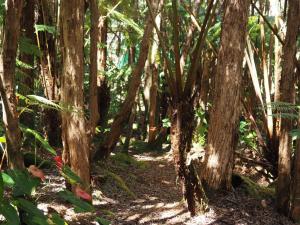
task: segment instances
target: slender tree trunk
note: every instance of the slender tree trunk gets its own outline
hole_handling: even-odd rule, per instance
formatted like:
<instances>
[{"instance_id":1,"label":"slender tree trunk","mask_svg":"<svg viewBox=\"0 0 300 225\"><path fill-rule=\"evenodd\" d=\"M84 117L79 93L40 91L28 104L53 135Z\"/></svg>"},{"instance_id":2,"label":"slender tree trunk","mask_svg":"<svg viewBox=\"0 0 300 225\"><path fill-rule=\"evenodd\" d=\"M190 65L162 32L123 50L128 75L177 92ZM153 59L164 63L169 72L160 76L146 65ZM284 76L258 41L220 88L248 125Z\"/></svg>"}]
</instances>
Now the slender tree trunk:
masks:
<instances>
[{"instance_id":1,"label":"slender tree trunk","mask_svg":"<svg viewBox=\"0 0 300 225\"><path fill-rule=\"evenodd\" d=\"M206 198L202 188L201 182L199 181L192 161L187 162L187 156L191 149L193 133L196 123L194 119L194 111L192 102L182 101L176 104L175 108L171 107L172 114L171 123L171 149L172 149L175 168L177 175L182 185L182 189L183 195L186 201L187 201L188 209L193 217L196 213L196 199L198 199L200 210L203 211L206 206Z\"/></svg>"},{"instance_id":2,"label":"slender tree trunk","mask_svg":"<svg viewBox=\"0 0 300 225\"><path fill-rule=\"evenodd\" d=\"M149 16L148 16L144 33L141 44L139 58L137 64L133 70L131 80L130 80L128 92L125 100L119 112L115 117L113 122L111 126L111 130L107 136L104 143L96 153L95 160L108 157L113 150L119 139L122 129L128 120L131 111L134 104L135 98L141 82L141 77L143 70L148 54L150 41L153 34L153 25ZM158 9L157 5L158 5L162 6L162 4L158 4L158 1L152 3L156 5L154 8Z\"/></svg>"},{"instance_id":3,"label":"slender tree trunk","mask_svg":"<svg viewBox=\"0 0 300 225\"><path fill-rule=\"evenodd\" d=\"M274 77L275 83L274 87L275 91L274 96L274 100L275 102L279 101L279 86L281 78L281 64L282 50L282 46L280 42L277 37L275 37L274 46ZM280 2L276 0L273 0L272 3L276 9L275 15L275 27L278 32L280 33L278 33L282 38L282 32L280 32L280 31L282 27L282 23L283 23L280 10Z\"/></svg>"},{"instance_id":4,"label":"slender tree trunk","mask_svg":"<svg viewBox=\"0 0 300 225\"><path fill-rule=\"evenodd\" d=\"M159 73L158 69L158 65L155 60L157 55L158 49L158 37L155 30L154 38L153 41L152 46L148 60L150 64L151 78L150 96L149 101L149 115L148 119L149 123L148 140L148 144L153 144L155 140L157 132L157 128L156 124L157 118L157 104L158 86L158 82L159 76L158 78ZM155 22L159 29L161 22L161 15L158 15Z\"/></svg>"},{"instance_id":5,"label":"slender tree trunk","mask_svg":"<svg viewBox=\"0 0 300 225\"><path fill-rule=\"evenodd\" d=\"M281 68L282 49L282 45L276 36L274 38L274 102L278 102L279 101L280 91L280 86L282 67ZM275 174L273 175L277 176L278 174L277 167L278 169L278 155L279 139L278 134L279 136L279 118L274 117L276 118L273 118L273 134L272 138L269 142L268 144L269 154L272 158L271 162L276 162L274 166L276 166ZM275 10L274 14L275 18L275 27L278 32L279 36L283 39L283 33L281 30L283 22L280 10L280 2L276 0L275 0L271 2Z\"/></svg>"},{"instance_id":6,"label":"slender tree trunk","mask_svg":"<svg viewBox=\"0 0 300 225\"><path fill-rule=\"evenodd\" d=\"M69 0L63 0L61 3L61 25L63 66L61 88L61 102L67 109L62 112L62 137L64 149L63 152L63 158L64 162L70 165L72 170L83 180L85 190L89 190L90 179L89 148L89 140L86 131L87 127L84 115L83 77L84 73L83 66L83 33L84 11L84 2L79 0L67 1Z\"/></svg>"},{"instance_id":7,"label":"slender tree trunk","mask_svg":"<svg viewBox=\"0 0 300 225\"><path fill-rule=\"evenodd\" d=\"M285 41L283 48L282 67L282 74L281 78L280 87L279 99L281 102L285 102L294 104L295 98L295 58L297 42L298 31L300 26L300 4L299 0L289 0L289 6L287 22L287 31ZM286 118L280 118L279 143L278 175L277 188L277 207L278 211L288 216L289 207L290 193L291 171L291 161L292 143L292 139L289 133L291 131L293 124L293 120Z\"/></svg>"},{"instance_id":8,"label":"slender tree trunk","mask_svg":"<svg viewBox=\"0 0 300 225\"><path fill-rule=\"evenodd\" d=\"M0 58L0 87L2 102L3 116L3 120L5 132L6 140L6 149L9 163L9 167L13 169L18 168L23 168L24 166L23 157L21 151L21 132L19 128L19 120L17 110L17 102L15 86L15 70L17 49L20 32L20 23L21 15L23 4L23 0L12 1L14 0L7 0L6 3L5 15L5 19L3 33L4 33L2 50Z\"/></svg>"},{"instance_id":9,"label":"slender tree trunk","mask_svg":"<svg viewBox=\"0 0 300 225\"><path fill-rule=\"evenodd\" d=\"M106 126L107 116L109 110L110 104L110 90L105 74L106 69L107 65L107 41L108 23L108 19L103 16L101 16L99 20L99 25L98 25L100 32L100 46L101 46L98 50L97 58L98 57L99 57L98 62L98 72L100 73L97 77L97 83L98 103L98 107L99 117L100 117L97 125L105 127Z\"/></svg>"},{"instance_id":10,"label":"slender tree trunk","mask_svg":"<svg viewBox=\"0 0 300 225\"><path fill-rule=\"evenodd\" d=\"M212 111L211 111L208 135L207 155L205 162L206 167L203 173L203 178L209 188L217 189L224 187L231 190L231 180L233 164L233 155L237 141L237 131L240 113L241 90L242 67L242 63L246 41L246 26L248 18L248 9L250 1L246 0L229 0L225 2L225 7L222 27L221 42L221 46L219 51L217 72L215 92ZM236 19L238 15L239 20Z\"/></svg>"},{"instance_id":11,"label":"slender tree trunk","mask_svg":"<svg viewBox=\"0 0 300 225\"><path fill-rule=\"evenodd\" d=\"M57 83L58 78L58 74L56 62L56 51L55 47L56 41L54 35L49 33L46 31L40 31L37 36L37 43L42 53L39 59L41 75L41 79L44 87L44 93L47 99L57 102L59 100ZM53 109L43 109L43 118L45 129L45 135L48 140L50 145L55 146L61 145L61 131L60 127L61 123L61 119L58 111ZM54 13L52 8L48 1L44 0L39 0L39 14L38 23L47 25L48 26L53 26Z\"/></svg>"},{"instance_id":12,"label":"slender tree trunk","mask_svg":"<svg viewBox=\"0 0 300 225\"><path fill-rule=\"evenodd\" d=\"M90 0L91 21L90 40L91 38L90 51L90 81L89 94L90 94L89 98L90 102L89 101L90 119L89 123L90 127L90 138L92 139L95 133L96 126L98 125L99 120L100 116L98 108L99 108L98 103L98 90L97 86L98 72L98 51L97 46L99 38L99 34L98 25L100 17L99 12L98 5L98 1L96 0Z\"/></svg>"},{"instance_id":13,"label":"slender tree trunk","mask_svg":"<svg viewBox=\"0 0 300 225\"><path fill-rule=\"evenodd\" d=\"M148 142L149 144L153 144L156 138L157 130L157 102L158 82L158 65L156 64L152 64L151 68L152 72L152 84L150 90L151 94L150 96L149 115L149 125L148 138Z\"/></svg>"},{"instance_id":14,"label":"slender tree trunk","mask_svg":"<svg viewBox=\"0 0 300 225\"><path fill-rule=\"evenodd\" d=\"M268 135L269 139L272 139L273 133L273 124L272 109L270 104L271 102L271 98L270 91L271 93L270 87L268 70L267 59L266 40L265 34L264 21L262 17L260 17L260 21L261 51L261 57L262 69L264 85L264 89L266 106L266 113L267 127ZM262 13L263 12L265 11L265 4L260 0L260 5Z\"/></svg>"},{"instance_id":15,"label":"slender tree trunk","mask_svg":"<svg viewBox=\"0 0 300 225\"><path fill-rule=\"evenodd\" d=\"M123 148L123 152L128 154L128 152L130 145L130 140L132 136L133 130L133 124L135 120L136 116L136 105L135 103L132 109L132 111L129 118L127 126L125 130L125 140Z\"/></svg>"},{"instance_id":16,"label":"slender tree trunk","mask_svg":"<svg viewBox=\"0 0 300 225\"><path fill-rule=\"evenodd\" d=\"M210 69L211 69L210 66L215 66L211 64L214 60L212 56L209 56L212 54L206 54L206 55L203 60L203 71L201 80L199 101L200 105L200 107L204 110L206 110L206 107L208 99L208 95L209 91L210 83L209 81L211 72Z\"/></svg>"},{"instance_id":17,"label":"slender tree trunk","mask_svg":"<svg viewBox=\"0 0 300 225\"><path fill-rule=\"evenodd\" d=\"M21 38L25 38L33 44L35 43L34 27L35 17L34 19L35 5L35 0L27 0L23 3L25 4L22 15L21 20ZM19 91L22 95L26 95L33 94L34 90L34 80L35 76L34 71L34 54L23 53L19 55L19 60L31 67L32 68L21 68L22 73L24 74L22 77L22 84ZM32 114L27 112L23 112L20 116L20 123L28 127L34 128L34 122L33 118L34 118Z\"/></svg>"},{"instance_id":18,"label":"slender tree trunk","mask_svg":"<svg viewBox=\"0 0 300 225\"><path fill-rule=\"evenodd\" d=\"M292 181L291 192L292 190L291 197L291 208L290 217L297 223L299 223L300 221L300 141L298 138L297 142L294 160L294 166L292 176ZM298 130L300 127L300 120L298 120ZM297 76L300 76L300 72L298 69L297 73L298 72ZM298 79L298 83L299 85L299 81Z\"/></svg>"}]
</instances>

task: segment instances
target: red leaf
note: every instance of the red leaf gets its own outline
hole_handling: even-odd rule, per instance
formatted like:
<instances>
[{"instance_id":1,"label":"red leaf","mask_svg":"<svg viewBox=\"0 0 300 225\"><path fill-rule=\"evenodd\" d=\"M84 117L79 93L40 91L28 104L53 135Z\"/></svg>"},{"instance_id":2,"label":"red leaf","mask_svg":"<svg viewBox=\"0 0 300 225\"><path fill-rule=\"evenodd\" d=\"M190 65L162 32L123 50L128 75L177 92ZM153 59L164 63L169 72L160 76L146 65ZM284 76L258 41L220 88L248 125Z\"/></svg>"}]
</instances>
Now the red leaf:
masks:
<instances>
[{"instance_id":1,"label":"red leaf","mask_svg":"<svg viewBox=\"0 0 300 225\"><path fill-rule=\"evenodd\" d=\"M55 156L54 159L56 162L56 166L60 169L62 169L63 165L63 162L61 156Z\"/></svg>"},{"instance_id":2,"label":"red leaf","mask_svg":"<svg viewBox=\"0 0 300 225\"><path fill-rule=\"evenodd\" d=\"M30 165L28 169L29 173L33 174L32 175L32 176L40 178L43 182L45 180L45 176L42 170L38 169L35 165Z\"/></svg>"},{"instance_id":3,"label":"red leaf","mask_svg":"<svg viewBox=\"0 0 300 225\"><path fill-rule=\"evenodd\" d=\"M92 200L92 196L86 192L78 186L76 186L75 190L75 194L76 196L85 200L90 201Z\"/></svg>"}]
</instances>

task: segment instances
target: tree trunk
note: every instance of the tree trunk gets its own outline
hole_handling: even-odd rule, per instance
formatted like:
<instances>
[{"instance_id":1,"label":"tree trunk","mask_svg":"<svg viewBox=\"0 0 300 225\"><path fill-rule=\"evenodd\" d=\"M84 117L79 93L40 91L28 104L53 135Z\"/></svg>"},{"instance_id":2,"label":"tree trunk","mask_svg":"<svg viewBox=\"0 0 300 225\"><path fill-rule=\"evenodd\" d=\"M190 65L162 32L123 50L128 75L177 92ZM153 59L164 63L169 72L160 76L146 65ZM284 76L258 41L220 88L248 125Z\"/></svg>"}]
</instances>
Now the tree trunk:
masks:
<instances>
[{"instance_id":1,"label":"tree trunk","mask_svg":"<svg viewBox=\"0 0 300 225\"><path fill-rule=\"evenodd\" d=\"M125 140L122 151L123 152L127 154L128 154L128 152L130 145L130 140L132 136L133 130L133 124L135 120L136 116L136 104L134 104L133 108L128 121L127 127L125 129Z\"/></svg>"},{"instance_id":2,"label":"tree trunk","mask_svg":"<svg viewBox=\"0 0 300 225\"><path fill-rule=\"evenodd\" d=\"M41 75L41 79L44 87L44 93L47 99L53 101L57 101L59 100L57 83L58 77L56 61L55 36L51 34L46 31L40 31L37 37L37 41L42 53L41 57L39 59ZM58 111L53 109L44 109L43 111L44 131L45 135L48 140L50 145L55 146L61 145L61 128L60 130L61 120L60 115ZM53 10L50 6L48 1L44 0L39 0L39 14L38 23L43 24L50 26L53 26Z\"/></svg>"},{"instance_id":3,"label":"tree trunk","mask_svg":"<svg viewBox=\"0 0 300 225\"><path fill-rule=\"evenodd\" d=\"M265 27L264 21L262 17L260 17L260 27L261 47L261 57L262 69L263 77L264 89L266 106L266 112L267 128L267 132L269 139L272 139L273 135L273 124L272 109L270 104L271 102L271 96L270 92L271 92L269 80L268 67L267 62L267 58L266 41L265 32L264 25ZM262 0L260 0L260 7L262 12L266 11L265 10L265 5Z\"/></svg>"},{"instance_id":4,"label":"tree trunk","mask_svg":"<svg viewBox=\"0 0 300 225\"><path fill-rule=\"evenodd\" d=\"M95 160L108 157L113 150L119 139L122 129L128 120L131 111L135 101L135 97L139 88L141 81L141 77L145 63L147 59L149 48L150 41L153 34L153 24L150 16L148 16L144 33L141 44L139 58L137 64L133 70L131 80L130 80L128 92L125 100L119 112L115 117L113 122L111 126L111 130L107 136L106 136L104 144L100 148L96 153ZM158 4L158 0L154 2L156 10L158 5L162 6L162 4Z\"/></svg>"},{"instance_id":5,"label":"tree trunk","mask_svg":"<svg viewBox=\"0 0 300 225\"><path fill-rule=\"evenodd\" d=\"M94 137L96 127L98 124L100 116L98 108L99 108L98 103L98 90L97 86L98 72L98 50L97 48L99 37L98 25L100 17L99 12L98 5L98 1L96 0L90 0L91 21L90 40L90 69L89 98L90 103L89 101L90 118L89 122L90 128L90 137L92 141L93 135Z\"/></svg>"},{"instance_id":6,"label":"tree trunk","mask_svg":"<svg viewBox=\"0 0 300 225\"><path fill-rule=\"evenodd\" d=\"M63 158L64 162L70 165L72 170L83 180L85 190L89 190L90 179L89 148L89 140L86 131L87 126L84 115L83 76L84 75L83 64L83 33L84 11L84 1L76 0L71 1L63 0L61 3L61 20L62 50L63 66L61 88L61 102L66 109L62 112L62 137L64 149L63 152Z\"/></svg>"},{"instance_id":7,"label":"tree trunk","mask_svg":"<svg viewBox=\"0 0 300 225\"><path fill-rule=\"evenodd\" d=\"M196 174L192 160L187 164L187 155L190 151L192 143L193 132L195 127L194 114L193 104L191 102L183 101L176 104L175 108L172 108L171 129L171 149L172 149L175 168L178 178L181 182L183 195L186 201L187 201L188 209L193 217L196 213L196 197L200 203L200 207L203 207L202 202L206 202L205 196L200 182Z\"/></svg>"},{"instance_id":8,"label":"tree trunk","mask_svg":"<svg viewBox=\"0 0 300 225\"><path fill-rule=\"evenodd\" d=\"M246 40L246 26L248 18L248 9L250 1L246 0L226 0L222 26L221 43L218 58L217 74L215 92L212 111L211 111L208 135L207 155L205 161L205 168L203 172L203 178L208 187L215 189L223 187L231 190L231 180L233 164L233 155L237 141L238 126L240 113L241 90L242 64ZM235 19L239 16L239 20Z\"/></svg>"},{"instance_id":9,"label":"tree trunk","mask_svg":"<svg viewBox=\"0 0 300 225\"><path fill-rule=\"evenodd\" d=\"M34 16L35 8L35 0L25 0L25 5L23 9L21 20L21 38L25 38L33 44L35 43L35 35L34 24L35 20ZM33 94L34 90L34 80L35 76L34 69L34 54L22 53L19 57L20 61L30 66L32 68L20 68L23 74L21 79L22 79L19 91L22 95L26 95ZM20 115L20 123L30 128L34 128L34 122L32 113L24 112Z\"/></svg>"},{"instance_id":10,"label":"tree trunk","mask_svg":"<svg viewBox=\"0 0 300 225\"><path fill-rule=\"evenodd\" d=\"M149 123L148 142L149 144L153 144L156 138L157 130L157 122L156 124L157 118L157 102L158 82L158 65L156 64L152 64L151 68L152 74L152 82L150 90L151 94L150 96L149 113Z\"/></svg>"},{"instance_id":11,"label":"tree trunk","mask_svg":"<svg viewBox=\"0 0 300 225\"><path fill-rule=\"evenodd\" d=\"M293 222L299 223L300 221L300 141L298 138L297 142L294 160L294 166L292 175L291 192L291 208L290 217L295 221ZM298 120L298 130L300 127L300 120ZM298 69L298 76L300 76L300 72ZM299 81L298 79L298 83L299 85Z\"/></svg>"},{"instance_id":12,"label":"tree trunk","mask_svg":"<svg viewBox=\"0 0 300 225\"><path fill-rule=\"evenodd\" d=\"M157 132L157 122L156 124L157 118L157 105L158 85L159 73L158 69L158 65L155 60L157 55L158 49L158 37L156 33L157 32L155 32L151 50L149 56L148 60L150 64L151 81L150 91L149 106L149 114L148 118L149 124L148 138L148 142L149 144L153 144L155 140ZM161 15L158 15L155 22L159 29L161 22Z\"/></svg>"},{"instance_id":13,"label":"tree trunk","mask_svg":"<svg viewBox=\"0 0 300 225\"><path fill-rule=\"evenodd\" d=\"M279 92L279 101L294 104L295 98L295 56L297 47L297 37L300 24L300 4L299 0L289 0L289 6L287 22L287 31L285 41L283 48L282 67L282 73ZM278 170L277 193L277 208L279 212L288 215L289 209L290 192L291 172L291 163L292 141L292 137L288 134L291 130L293 125L293 121L288 118L280 118L279 141L279 149Z\"/></svg>"},{"instance_id":14,"label":"tree trunk","mask_svg":"<svg viewBox=\"0 0 300 225\"><path fill-rule=\"evenodd\" d=\"M8 157L9 167L12 169L19 168L19 169L24 167L23 157L21 151L21 144L22 140L21 136L21 132L19 128L19 120L17 110L17 100L15 90L15 70L17 49L20 31L20 23L21 15L23 4L23 0L7 0L6 2L3 43L3 46L0 59L0 88L3 107L3 120L5 132L6 140L6 149Z\"/></svg>"}]
</instances>

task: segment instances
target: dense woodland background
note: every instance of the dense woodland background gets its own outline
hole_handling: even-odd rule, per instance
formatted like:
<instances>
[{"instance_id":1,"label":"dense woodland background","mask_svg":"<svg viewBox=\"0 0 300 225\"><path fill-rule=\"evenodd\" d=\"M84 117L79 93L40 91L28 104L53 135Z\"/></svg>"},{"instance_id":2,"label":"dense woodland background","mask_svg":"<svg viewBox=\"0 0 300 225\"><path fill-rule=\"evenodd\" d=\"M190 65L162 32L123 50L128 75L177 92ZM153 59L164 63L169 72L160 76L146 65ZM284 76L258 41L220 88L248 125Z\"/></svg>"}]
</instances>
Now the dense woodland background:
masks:
<instances>
[{"instance_id":1,"label":"dense woodland background","mask_svg":"<svg viewBox=\"0 0 300 225\"><path fill-rule=\"evenodd\" d=\"M292 224L300 221L300 190L299 93L300 62L299 58L300 0L122 0L118 1L94 0L0 0L0 43L1 47L0 64L1 119L0 134L0 223L9 225L26 224L262 224Z\"/></svg>"}]
</instances>

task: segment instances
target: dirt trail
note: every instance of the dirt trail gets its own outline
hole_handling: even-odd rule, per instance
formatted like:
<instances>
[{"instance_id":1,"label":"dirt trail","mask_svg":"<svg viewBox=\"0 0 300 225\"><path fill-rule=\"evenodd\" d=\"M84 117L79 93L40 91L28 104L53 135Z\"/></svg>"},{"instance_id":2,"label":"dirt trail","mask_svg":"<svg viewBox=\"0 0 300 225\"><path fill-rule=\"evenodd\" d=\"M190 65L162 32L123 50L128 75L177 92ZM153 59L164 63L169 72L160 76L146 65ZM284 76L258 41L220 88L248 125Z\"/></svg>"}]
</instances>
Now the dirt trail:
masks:
<instances>
[{"instance_id":1,"label":"dirt trail","mask_svg":"<svg viewBox=\"0 0 300 225\"><path fill-rule=\"evenodd\" d=\"M257 224L274 225L280 224L287 225L293 225L290 221L276 213L274 209L274 203L267 198L263 205L261 200L255 199L244 193L243 190L238 188L230 193L219 194L213 197L210 201L210 210L206 214L190 218L183 201L180 186L176 184L176 179L175 172L170 152L159 155L156 153L143 153L132 156L136 159L126 162L110 159L107 163L94 166L93 171L93 202L96 208L96 214L109 220L114 225L133 225L137 224L146 225L218 225L226 224L239 225ZM61 189L64 182L55 175L50 172L48 176L51 180L49 185L41 193L40 200L45 203L40 204L40 208L46 208L50 206L62 215L68 220L68 224L99 224L94 221L95 214L75 214L70 206L63 202L59 202L53 197L55 192Z\"/></svg>"},{"instance_id":2,"label":"dirt trail","mask_svg":"<svg viewBox=\"0 0 300 225\"><path fill-rule=\"evenodd\" d=\"M107 189L104 187L103 193L110 199L114 199L114 204L110 203L104 204L106 209L110 209L114 214L113 224L124 224L132 225L137 224L162 225L166 224L179 225L208 225L231 224L235 225L252 224L264 224L268 225L285 224L293 224L290 221L276 213L273 207L274 205L271 200L266 199L266 205L261 203L261 201L250 197L238 188L234 191L230 193L224 193L213 197L210 202L210 210L207 214L190 218L183 201L180 186L176 184L176 176L170 152L160 156L152 153L145 153L133 156L140 162L146 162L147 167L142 170L131 167L126 171L116 171L125 181L131 191L136 194L136 199L127 198L120 191L112 192L112 188Z\"/></svg>"}]
</instances>

